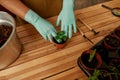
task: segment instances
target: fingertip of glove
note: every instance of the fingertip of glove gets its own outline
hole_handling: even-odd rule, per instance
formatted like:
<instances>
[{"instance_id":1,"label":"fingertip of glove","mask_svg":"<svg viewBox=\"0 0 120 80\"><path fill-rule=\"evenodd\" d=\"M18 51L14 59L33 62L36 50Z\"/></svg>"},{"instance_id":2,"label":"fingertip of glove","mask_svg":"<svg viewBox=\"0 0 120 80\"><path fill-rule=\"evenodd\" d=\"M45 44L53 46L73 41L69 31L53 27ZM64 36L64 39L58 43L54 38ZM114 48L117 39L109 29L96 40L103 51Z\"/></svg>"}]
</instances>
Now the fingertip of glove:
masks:
<instances>
[{"instance_id":1,"label":"fingertip of glove","mask_svg":"<svg viewBox=\"0 0 120 80\"><path fill-rule=\"evenodd\" d=\"M74 32L75 33L77 33L77 29L75 27Z\"/></svg>"},{"instance_id":2,"label":"fingertip of glove","mask_svg":"<svg viewBox=\"0 0 120 80\"><path fill-rule=\"evenodd\" d=\"M54 37L58 34L55 32L51 34L53 35L52 36Z\"/></svg>"},{"instance_id":3,"label":"fingertip of glove","mask_svg":"<svg viewBox=\"0 0 120 80\"><path fill-rule=\"evenodd\" d=\"M53 43L52 39L51 41L50 39L50 43Z\"/></svg>"},{"instance_id":4,"label":"fingertip of glove","mask_svg":"<svg viewBox=\"0 0 120 80\"><path fill-rule=\"evenodd\" d=\"M47 41L47 36L43 36L44 40Z\"/></svg>"},{"instance_id":5,"label":"fingertip of glove","mask_svg":"<svg viewBox=\"0 0 120 80\"><path fill-rule=\"evenodd\" d=\"M72 35L69 35L69 38L72 38Z\"/></svg>"},{"instance_id":6,"label":"fingertip of glove","mask_svg":"<svg viewBox=\"0 0 120 80\"><path fill-rule=\"evenodd\" d=\"M59 25L58 21L56 24L57 28Z\"/></svg>"},{"instance_id":7,"label":"fingertip of glove","mask_svg":"<svg viewBox=\"0 0 120 80\"><path fill-rule=\"evenodd\" d=\"M77 29L76 31L73 32L76 33L77 33Z\"/></svg>"}]
</instances>

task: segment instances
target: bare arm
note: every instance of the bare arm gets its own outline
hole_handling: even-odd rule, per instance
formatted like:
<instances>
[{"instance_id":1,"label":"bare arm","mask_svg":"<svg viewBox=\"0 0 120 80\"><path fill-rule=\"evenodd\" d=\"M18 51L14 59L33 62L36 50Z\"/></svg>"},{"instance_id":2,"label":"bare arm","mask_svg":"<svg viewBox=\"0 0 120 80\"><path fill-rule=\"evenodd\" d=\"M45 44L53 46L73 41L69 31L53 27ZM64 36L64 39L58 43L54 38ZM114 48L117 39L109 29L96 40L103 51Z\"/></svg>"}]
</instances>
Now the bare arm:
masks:
<instances>
[{"instance_id":1,"label":"bare arm","mask_svg":"<svg viewBox=\"0 0 120 80\"><path fill-rule=\"evenodd\" d=\"M23 19L24 19L26 13L28 12L29 8L24 5L20 0L0 0L0 5L1 5L13 13L17 15Z\"/></svg>"}]
</instances>

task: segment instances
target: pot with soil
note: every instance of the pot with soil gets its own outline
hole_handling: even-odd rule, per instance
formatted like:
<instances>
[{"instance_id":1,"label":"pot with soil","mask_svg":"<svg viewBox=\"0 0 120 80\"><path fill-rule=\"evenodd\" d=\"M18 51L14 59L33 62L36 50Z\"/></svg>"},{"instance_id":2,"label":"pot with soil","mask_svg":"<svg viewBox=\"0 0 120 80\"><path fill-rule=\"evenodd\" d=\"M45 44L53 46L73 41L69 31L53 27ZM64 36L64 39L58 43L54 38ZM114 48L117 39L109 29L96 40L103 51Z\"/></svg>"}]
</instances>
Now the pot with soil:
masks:
<instances>
[{"instance_id":1,"label":"pot with soil","mask_svg":"<svg viewBox=\"0 0 120 80\"><path fill-rule=\"evenodd\" d=\"M106 49L111 50L115 50L119 48L120 46L120 41L113 35L109 35L105 37L104 41L104 45Z\"/></svg>"},{"instance_id":2,"label":"pot with soil","mask_svg":"<svg viewBox=\"0 0 120 80\"><path fill-rule=\"evenodd\" d=\"M101 57L96 51L96 49L92 50L88 50L84 51L78 59L78 63L79 67L80 65L84 68L89 71L92 70L94 70L101 67L102 63L102 61Z\"/></svg>"},{"instance_id":3,"label":"pot with soil","mask_svg":"<svg viewBox=\"0 0 120 80\"><path fill-rule=\"evenodd\" d=\"M16 33L16 29L15 26L16 28L15 22L12 16L5 12L0 11L0 70L3 69L9 65L17 59L21 51L22 47L21 43Z\"/></svg>"},{"instance_id":4,"label":"pot with soil","mask_svg":"<svg viewBox=\"0 0 120 80\"><path fill-rule=\"evenodd\" d=\"M95 45L97 46L93 47L93 50L95 48L101 57L103 61L107 64L109 64L110 61L109 54L108 50L104 47L103 43L102 41L101 45Z\"/></svg>"},{"instance_id":5,"label":"pot with soil","mask_svg":"<svg viewBox=\"0 0 120 80\"><path fill-rule=\"evenodd\" d=\"M112 79L113 80L120 80L120 71L117 66L107 66L106 68L109 73L107 74L110 75L111 75Z\"/></svg>"},{"instance_id":6,"label":"pot with soil","mask_svg":"<svg viewBox=\"0 0 120 80\"><path fill-rule=\"evenodd\" d=\"M58 48L56 49L61 49L65 47L66 46L67 36L66 36L64 31L60 31L60 33L59 31L55 37L53 37L53 38L54 45Z\"/></svg>"},{"instance_id":7,"label":"pot with soil","mask_svg":"<svg viewBox=\"0 0 120 80\"><path fill-rule=\"evenodd\" d=\"M118 58L112 58L109 65L112 66L116 66L116 67L120 66L120 59Z\"/></svg>"},{"instance_id":8,"label":"pot with soil","mask_svg":"<svg viewBox=\"0 0 120 80\"><path fill-rule=\"evenodd\" d=\"M116 67L112 66L106 66L106 68L97 69L93 70L93 72L91 76L89 76L89 80L120 80L120 75L119 71Z\"/></svg>"},{"instance_id":9,"label":"pot with soil","mask_svg":"<svg viewBox=\"0 0 120 80\"><path fill-rule=\"evenodd\" d=\"M112 77L106 69L96 69L92 72L94 73L90 76L89 76L88 80L112 80Z\"/></svg>"}]
</instances>

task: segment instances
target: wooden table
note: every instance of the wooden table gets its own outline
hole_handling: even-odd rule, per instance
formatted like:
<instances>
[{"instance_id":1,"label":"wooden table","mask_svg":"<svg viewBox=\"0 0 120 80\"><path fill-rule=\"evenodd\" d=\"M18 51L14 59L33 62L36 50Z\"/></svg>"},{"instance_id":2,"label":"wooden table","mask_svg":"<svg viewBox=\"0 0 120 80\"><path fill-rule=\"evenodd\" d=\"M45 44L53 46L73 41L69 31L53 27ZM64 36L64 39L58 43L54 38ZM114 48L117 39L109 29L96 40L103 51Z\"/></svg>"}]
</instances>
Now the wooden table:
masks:
<instances>
[{"instance_id":1,"label":"wooden table","mask_svg":"<svg viewBox=\"0 0 120 80\"><path fill-rule=\"evenodd\" d=\"M0 80L74 80L78 78L80 79L78 80L85 80L89 79L87 77L82 70L78 67L77 62L78 57L80 56L82 52L88 49L93 46L90 42L83 38L79 32L78 32L75 34L73 36L69 41L67 45L64 49L58 50L56 48L53 44L48 41L45 41L38 33L34 28L32 25L28 24L20 26L17 27L17 32L20 39L24 47L22 52L19 58L12 64L5 69L1 71L0 72ZM77 20L79 17L87 24L93 28L97 31L101 31L100 32L98 35L94 36L92 32L80 22L78 20L77 23L78 27L85 33L88 38L92 40L95 44L105 37L110 32L120 25L120 18L118 17L113 16L110 11L100 6L102 5L100 4L93 6L79 10L75 11ZM114 0L109 2L103 3L111 7L120 7L120 1L118 0ZM57 18L57 16L47 19L54 24L54 26ZM55 29L60 30L60 26Z\"/></svg>"}]
</instances>

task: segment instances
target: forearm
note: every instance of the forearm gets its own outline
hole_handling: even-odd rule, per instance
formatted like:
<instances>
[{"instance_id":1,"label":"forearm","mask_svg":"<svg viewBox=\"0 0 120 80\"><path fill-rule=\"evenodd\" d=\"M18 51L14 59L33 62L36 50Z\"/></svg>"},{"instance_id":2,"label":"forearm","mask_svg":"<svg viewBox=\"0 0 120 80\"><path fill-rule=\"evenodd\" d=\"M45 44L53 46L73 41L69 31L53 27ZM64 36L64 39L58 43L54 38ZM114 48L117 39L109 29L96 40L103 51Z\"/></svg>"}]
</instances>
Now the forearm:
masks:
<instances>
[{"instance_id":1,"label":"forearm","mask_svg":"<svg viewBox=\"0 0 120 80\"><path fill-rule=\"evenodd\" d=\"M69 8L67 7L72 8L74 9L74 0L68 0L70 1L67 0L63 0L63 5L64 9L68 8L67 9Z\"/></svg>"},{"instance_id":2,"label":"forearm","mask_svg":"<svg viewBox=\"0 0 120 80\"><path fill-rule=\"evenodd\" d=\"M23 19L24 19L25 16L29 9L29 8L24 5L20 0L0 0L0 5L1 5L13 13L17 15Z\"/></svg>"}]
</instances>

